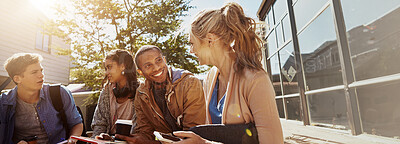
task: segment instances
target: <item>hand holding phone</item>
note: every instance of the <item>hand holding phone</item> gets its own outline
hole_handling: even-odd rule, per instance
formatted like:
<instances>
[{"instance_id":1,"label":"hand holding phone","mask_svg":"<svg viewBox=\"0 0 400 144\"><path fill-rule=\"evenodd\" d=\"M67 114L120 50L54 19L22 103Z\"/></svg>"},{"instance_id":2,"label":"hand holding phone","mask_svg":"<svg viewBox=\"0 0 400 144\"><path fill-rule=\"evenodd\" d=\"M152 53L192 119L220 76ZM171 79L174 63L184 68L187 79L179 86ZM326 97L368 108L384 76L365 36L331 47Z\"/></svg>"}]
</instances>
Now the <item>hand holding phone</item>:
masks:
<instances>
[{"instance_id":1,"label":"hand holding phone","mask_svg":"<svg viewBox=\"0 0 400 144\"><path fill-rule=\"evenodd\" d=\"M178 137L174 136L171 134L167 134L155 131L152 133L156 136L159 141L171 143L174 142L181 141L182 139Z\"/></svg>"}]
</instances>

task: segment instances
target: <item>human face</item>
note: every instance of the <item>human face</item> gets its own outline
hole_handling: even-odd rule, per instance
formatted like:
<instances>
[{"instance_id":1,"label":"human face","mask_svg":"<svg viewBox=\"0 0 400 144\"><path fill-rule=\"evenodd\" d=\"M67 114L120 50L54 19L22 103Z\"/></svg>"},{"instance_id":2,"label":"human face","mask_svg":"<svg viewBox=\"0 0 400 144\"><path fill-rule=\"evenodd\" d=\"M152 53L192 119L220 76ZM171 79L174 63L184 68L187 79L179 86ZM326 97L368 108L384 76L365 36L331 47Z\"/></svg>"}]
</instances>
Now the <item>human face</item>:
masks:
<instances>
[{"instance_id":1,"label":"human face","mask_svg":"<svg viewBox=\"0 0 400 144\"><path fill-rule=\"evenodd\" d=\"M210 58L213 55L207 42L206 41L202 41L191 34L190 33L189 41L191 45L190 50L191 53L195 54L199 61L200 65L211 64L210 62Z\"/></svg>"},{"instance_id":2,"label":"human face","mask_svg":"<svg viewBox=\"0 0 400 144\"><path fill-rule=\"evenodd\" d=\"M114 83L119 82L123 79L125 78L122 74L122 72L125 68L126 67L122 64L119 65L119 64L111 59L106 59L105 62L105 69L106 75L109 81L109 82Z\"/></svg>"},{"instance_id":3,"label":"human face","mask_svg":"<svg viewBox=\"0 0 400 144\"><path fill-rule=\"evenodd\" d=\"M42 65L40 63L36 63L27 66L25 71L22 74L14 76L14 80L17 84L19 88L21 88L25 90L39 90L42 88L44 81L44 74Z\"/></svg>"},{"instance_id":4,"label":"human face","mask_svg":"<svg viewBox=\"0 0 400 144\"><path fill-rule=\"evenodd\" d=\"M167 69L168 71L167 65L165 59L159 51L155 50L149 50L143 53L144 54L139 55L138 60L138 67L139 69L137 70L139 74L143 76L148 80L160 83L166 81L167 75Z\"/></svg>"}]
</instances>

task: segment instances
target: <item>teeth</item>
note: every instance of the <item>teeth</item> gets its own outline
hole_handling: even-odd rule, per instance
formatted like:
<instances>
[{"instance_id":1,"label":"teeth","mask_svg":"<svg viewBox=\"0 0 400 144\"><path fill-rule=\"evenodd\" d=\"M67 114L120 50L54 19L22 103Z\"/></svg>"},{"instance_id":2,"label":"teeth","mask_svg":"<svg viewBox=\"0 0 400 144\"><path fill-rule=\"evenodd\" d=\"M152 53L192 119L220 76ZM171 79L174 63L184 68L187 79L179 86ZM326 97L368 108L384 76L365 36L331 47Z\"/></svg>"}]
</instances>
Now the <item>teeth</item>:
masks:
<instances>
[{"instance_id":1,"label":"teeth","mask_svg":"<svg viewBox=\"0 0 400 144\"><path fill-rule=\"evenodd\" d=\"M163 72L161 71L160 73L153 75L157 77L161 75Z\"/></svg>"}]
</instances>

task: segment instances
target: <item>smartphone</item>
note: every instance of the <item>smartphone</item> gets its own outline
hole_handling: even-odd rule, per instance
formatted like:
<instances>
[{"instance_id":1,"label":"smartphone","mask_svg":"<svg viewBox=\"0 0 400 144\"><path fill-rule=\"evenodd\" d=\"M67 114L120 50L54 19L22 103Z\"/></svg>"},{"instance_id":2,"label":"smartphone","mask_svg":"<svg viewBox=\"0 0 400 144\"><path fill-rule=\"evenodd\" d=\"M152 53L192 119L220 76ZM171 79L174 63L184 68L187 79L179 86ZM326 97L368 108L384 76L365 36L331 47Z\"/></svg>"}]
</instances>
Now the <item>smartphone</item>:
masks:
<instances>
[{"instance_id":1,"label":"smartphone","mask_svg":"<svg viewBox=\"0 0 400 144\"><path fill-rule=\"evenodd\" d=\"M173 143L171 142L176 142L182 140L181 138L174 136L170 134L161 133L161 132L154 131L154 133L153 133L157 138L159 141L168 142Z\"/></svg>"}]
</instances>

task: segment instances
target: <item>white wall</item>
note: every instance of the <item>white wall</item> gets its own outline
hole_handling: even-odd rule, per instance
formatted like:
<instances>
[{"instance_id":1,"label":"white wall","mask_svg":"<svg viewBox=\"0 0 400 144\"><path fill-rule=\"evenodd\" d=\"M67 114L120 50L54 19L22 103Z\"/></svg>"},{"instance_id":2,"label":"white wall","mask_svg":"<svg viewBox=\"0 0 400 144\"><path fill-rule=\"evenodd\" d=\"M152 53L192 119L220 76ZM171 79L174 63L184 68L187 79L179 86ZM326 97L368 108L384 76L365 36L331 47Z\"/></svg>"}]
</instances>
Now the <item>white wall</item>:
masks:
<instances>
[{"instance_id":1,"label":"white wall","mask_svg":"<svg viewBox=\"0 0 400 144\"><path fill-rule=\"evenodd\" d=\"M32 5L29 0L0 0L0 62L2 66L5 60L13 54L22 52L35 53L42 55L44 59L42 63L45 71L45 81L49 83L57 83L68 84L69 78L69 57L56 55L55 47L66 49L70 49L70 46L66 44L60 39L56 37L52 36L50 49L51 53L41 50L35 48L36 40L36 36L37 32L41 29L43 21L46 21L47 17ZM8 76L7 72L2 68L0 68L0 76Z\"/></svg>"}]
</instances>

